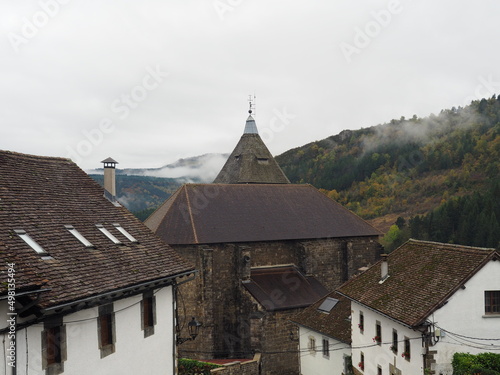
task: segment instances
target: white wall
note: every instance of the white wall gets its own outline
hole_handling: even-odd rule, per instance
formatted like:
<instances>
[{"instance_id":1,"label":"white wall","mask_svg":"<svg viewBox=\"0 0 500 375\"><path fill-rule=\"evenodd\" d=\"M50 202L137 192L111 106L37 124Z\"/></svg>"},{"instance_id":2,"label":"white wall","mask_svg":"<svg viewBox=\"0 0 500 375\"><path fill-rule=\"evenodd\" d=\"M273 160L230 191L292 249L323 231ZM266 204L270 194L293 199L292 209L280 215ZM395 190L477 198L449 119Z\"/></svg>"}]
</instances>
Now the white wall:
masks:
<instances>
[{"instance_id":1,"label":"white wall","mask_svg":"<svg viewBox=\"0 0 500 375\"><path fill-rule=\"evenodd\" d=\"M172 287L168 286L156 291L156 324L154 328L154 334L146 338L141 328L141 311L140 302L143 295L138 295L114 302L116 331L115 352L101 359L98 341L97 325L98 307L87 309L65 316L63 322L66 326L67 354L67 359L64 363L64 374L81 375L165 374L173 374L174 362L174 344ZM41 359L41 333L43 329L43 324L37 324L17 331L17 351L18 375L26 373L26 352L28 355L28 375L44 375ZM6 367L4 355L0 360L0 372ZM5 316L3 302L0 306L0 316ZM1 322L0 327L6 326Z\"/></svg>"},{"instance_id":2,"label":"white wall","mask_svg":"<svg viewBox=\"0 0 500 375\"><path fill-rule=\"evenodd\" d=\"M366 374L377 374L377 366L381 366L383 374L389 374L389 364L395 365L404 374L418 375L423 373L423 362L421 334L383 316L365 308L357 303L351 302L352 316L352 360L353 366L359 371L360 354L363 352L365 361L365 367L363 372ZM410 361L401 356L404 350L404 340L405 336L410 338L411 354ZM382 338L382 344L378 345L372 340L376 335L376 321L381 322ZM395 355L390 348L392 344L392 334L394 328L398 333L398 351ZM359 310L363 311L364 319L364 330L362 333L358 326L359 322Z\"/></svg>"},{"instance_id":3,"label":"white wall","mask_svg":"<svg viewBox=\"0 0 500 375\"><path fill-rule=\"evenodd\" d=\"M337 340L328 337L302 326L299 326L300 363L301 374L306 375L340 375L343 373L344 365L344 356L350 356L350 346ZM329 339L330 354L327 358L323 356L322 345L322 341L324 337ZM316 342L316 352L312 353L308 350L309 338L311 336L315 338Z\"/></svg>"},{"instance_id":4,"label":"white wall","mask_svg":"<svg viewBox=\"0 0 500 375\"><path fill-rule=\"evenodd\" d=\"M500 315L485 316L484 303L484 290L500 290L500 261L490 261L465 284L465 289L460 289L449 299L447 304L433 314L430 320L447 331L470 338L465 338L452 334L446 334L431 350L437 350L435 370L437 374L448 375L452 374L451 362L454 352L468 352L472 354L487 352L500 353ZM471 338L496 338L498 340L480 340Z\"/></svg>"}]
</instances>

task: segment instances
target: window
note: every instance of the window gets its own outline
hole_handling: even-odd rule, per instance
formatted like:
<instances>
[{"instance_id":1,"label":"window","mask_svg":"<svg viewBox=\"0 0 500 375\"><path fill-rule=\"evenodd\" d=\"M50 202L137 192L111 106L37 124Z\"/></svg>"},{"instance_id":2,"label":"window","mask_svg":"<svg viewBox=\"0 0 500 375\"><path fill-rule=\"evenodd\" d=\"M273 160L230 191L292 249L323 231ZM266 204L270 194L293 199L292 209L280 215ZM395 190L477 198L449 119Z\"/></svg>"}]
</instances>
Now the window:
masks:
<instances>
[{"instance_id":1,"label":"window","mask_svg":"<svg viewBox=\"0 0 500 375\"><path fill-rule=\"evenodd\" d=\"M364 371L364 367L365 363L364 354L362 351L360 354L360 363L359 361L358 366L361 370L362 371Z\"/></svg>"},{"instance_id":2,"label":"window","mask_svg":"<svg viewBox=\"0 0 500 375\"><path fill-rule=\"evenodd\" d=\"M121 241L120 241L105 228L100 224L96 224L96 227L109 239L114 243L117 244L121 244Z\"/></svg>"},{"instance_id":3,"label":"window","mask_svg":"<svg viewBox=\"0 0 500 375\"><path fill-rule=\"evenodd\" d=\"M99 307L98 328L99 348L101 353L101 359L115 352L115 318L113 308L113 304L109 304Z\"/></svg>"},{"instance_id":4,"label":"window","mask_svg":"<svg viewBox=\"0 0 500 375\"><path fill-rule=\"evenodd\" d=\"M362 334L364 331L364 316L362 311L360 311L359 314L359 321L358 326Z\"/></svg>"},{"instance_id":5,"label":"window","mask_svg":"<svg viewBox=\"0 0 500 375\"><path fill-rule=\"evenodd\" d=\"M374 336L373 341L377 343L379 345L381 345L382 340L382 336L381 323L378 321L376 321L375 338Z\"/></svg>"},{"instance_id":6,"label":"window","mask_svg":"<svg viewBox=\"0 0 500 375\"><path fill-rule=\"evenodd\" d=\"M135 238L122 227L121 226L120 224L116 223L115 223L112 225L130 241L133 242L138 242Z\"/></svg>"},{"instance_id":7,"label":"window","mask_svg":"<svg viewBox=\"0 0 500 375\"><path fill-rule=\"evenodd\" d=\"M348 356L344 354L343 359L343 373L346 374L352 374L352 356Z\"/></svg>"},{"instance_id":8,"label":"window","mask_svg":"<svg viewBox=\"0 0 500 375\"><path fill-rule=\"evenodd\" d=\"M148 292L143 295L143 299L141 302L141 317L142 315L141 323L141 327L144 332L144 337L150 336L154 334L154 326L156 323L155 300L152 292Z\"/></svg>"},{"instance_id":9,"label":"window","mask_svg":"<svg viewBox=\"0 0 500 375\"><path fill-rule=\"evenodd\" d=\"M377 368L377 375L382 375L382 369L380 365L378 365Z\"/></svg>"},{"instance_id":10,"label":"window","mask_svg":"<svg viewBox=\"0 0 500 375\"><path fill-rule=\"evenodd\" d=\"M399 352L398 351L398 335L397 330L393 329L392 337L392 341L391 350L395 353Z\"/></svg>"},{"instance_id":11,"label":"window","mask_svg":"<svg viewBox=\"0 0 500 375\"><path fill-rule=\"evenodd\" d=\"M318 308L318 311L329 314L330 312L333 308L339 301L337 299L329 297L327 297L321 304Z\"/></svg>"},{"instance_id":12,"label":"window","mask_svg":"<svg viewBox=\"0 0 500 375\"><path fill-rule=\"evenodd\" d=\"M14 230L15 233L38 254L47 254L45 250L27 234L24 230L20 229L16 230Z\"/></svg>"},{"instance_id":13,"label":"window","mask_svg":"<svg viewBox=\"0 0 500 375\"><path fill-rule=\"evenodd\" d=\"M402 354L402 355L405 359L409 361L411 358L411 354L410 339L407 337L405 337L404 340L404 351Z\"/></svg>"},{"instance_id":14,"label":"window","mask_svg":"<svg viewBox=\"0 0 500 375\"><path fill-rule=\"evenodd\" d=\"M61 373L65 370L63 364L66 359L66 340L65 327L62 323L62 317L45 322L43 331L42 332L42 367L45 371L46 375L56 375Z\"/></svg>"},{"instance_id":15,"label":"window","mask_svg":"<svg viewBox=\"0 0 500 375\"><path fill-rule=\"evenodd\" d=\"M485 291L485 314L500 314L500 291Z\"/></svg>"},{"instance_id":16,"label":"window","mask_svg":"<svg viewBox=\"0 0 500 375\"><path fill-rule=\"evenodd\" d=\"M328 358L329 356L329 340L327 338L323 338L322 343L323 345L322 349L323 353L323 356Z\"/></svg>"},{"instance_id":17,"label":"window","mask_svg":"<svg viewBox=\"0 0 500 375\"><path fill-rule=\"evenodd\" d=\"M312 355L316 353L316 341L314 337L310 336L309 337L308 348Z\"/></svg>"},{"instance_id":18,"label":"window","mask_svg":"<svg viewBox=\"0 0 500 375\"><path fill-rule=\"evenodd\" d=\"M77 239L85 246L88 247L95 247L81 234L71 225L65 225L65 228Z\"/></svg>"}]
</instances>

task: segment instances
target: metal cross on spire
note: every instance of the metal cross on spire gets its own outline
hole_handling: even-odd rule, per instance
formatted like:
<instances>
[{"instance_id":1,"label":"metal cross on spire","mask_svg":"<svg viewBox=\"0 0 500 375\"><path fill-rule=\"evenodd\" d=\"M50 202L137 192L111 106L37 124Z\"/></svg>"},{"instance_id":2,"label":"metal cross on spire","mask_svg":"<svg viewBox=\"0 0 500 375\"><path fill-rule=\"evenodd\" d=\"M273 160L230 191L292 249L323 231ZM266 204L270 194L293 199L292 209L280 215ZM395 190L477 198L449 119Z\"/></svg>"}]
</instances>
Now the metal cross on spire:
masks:
<instances>
[{"instance_id":1,"label":"metal cross on spire","mask_svg":"<svg viewBox=\"0 0 500 375\"><path fill-rule=\"evenodd\" d=\"M254 93L253 97L252 99L252 95L249 95L248 102L249 100L249 114L253 114L251 113L254 112L256 107L256 102L255 104L256 97Z\"/></svg>"}]
</instances>

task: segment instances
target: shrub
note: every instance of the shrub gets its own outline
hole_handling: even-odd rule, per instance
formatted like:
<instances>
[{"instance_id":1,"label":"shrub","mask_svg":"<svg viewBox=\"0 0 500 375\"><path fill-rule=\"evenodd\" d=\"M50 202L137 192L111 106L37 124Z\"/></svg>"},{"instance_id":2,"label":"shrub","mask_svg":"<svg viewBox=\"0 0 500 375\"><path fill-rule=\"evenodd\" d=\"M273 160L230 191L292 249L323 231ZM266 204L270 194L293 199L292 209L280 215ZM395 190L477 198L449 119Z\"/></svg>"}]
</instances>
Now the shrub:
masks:
<instances>
[{"instance_id":1,"label":"shrub","mask_svg":"<svg viewBox=\"0 0 500 375\"><path fill-rule=\"evenodd\" d=\"M208 375L210 374L210 370L216 368L220 367L219 365L188 359L180 358L178 361L178 375L184 375L199 374Z\"/></svg>"},{"instance_id":2,"label":"shrub","mask_svg":"<svg viewBox=\"0 0 500 375\"><path fill-rule=\"evenodd\" d=\"M452 361L453 371L453 375L500 375L500 354L490 353L482 353L475 355L467 353L455 353Z\"/></svg>"}]
</instances>

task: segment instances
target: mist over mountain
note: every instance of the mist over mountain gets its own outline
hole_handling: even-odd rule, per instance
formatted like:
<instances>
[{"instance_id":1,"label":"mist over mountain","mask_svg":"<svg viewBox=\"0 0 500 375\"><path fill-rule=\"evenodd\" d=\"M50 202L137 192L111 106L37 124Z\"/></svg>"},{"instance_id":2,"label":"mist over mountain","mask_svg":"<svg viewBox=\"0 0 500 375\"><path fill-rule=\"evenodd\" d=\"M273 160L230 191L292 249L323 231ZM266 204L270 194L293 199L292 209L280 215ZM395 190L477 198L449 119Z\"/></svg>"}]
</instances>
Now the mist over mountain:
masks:
<instances>
[{"instance_id":1,"label":"mist over mountain","mask_svg":"<svg viewBox=\"0 0 500 375\"><path fill-rule=\"evenodd\" d=\"M385 233L391 228L395 238L403 239L411 235L415 238L477 246L497 247L500 237L500 118L500 100L495 95L491 98L472 101L468 106L442 110L438 115L432 114L425 118L395 119L387 123L354 131L346 130L337 135L290 150L275 157L289 179L294 183L310 183L332 198L370 222Z\"/></svg>"},{"instance_id":2,"label":"mist over mountain","mask_svg":"<svg viewBox=\"0 0 500 375\"><path fill-rule=\"evenodd\" d=\"M180 159L173 163L165 165L159 168L134 168L116 169L116 180L117 198L119 202L143 219L151 212L162 203L180 186L185 183L209 183L213 181L227 159L228 154L215 154L215 153ZM86 171L90 176L103 186L103 168Z\"/></svg>"},{"instance_id":3,"label":"mist over mountain","mask_svg":"<svg viewBox=\"0 0 500 375\"><path fill-rule=\"evenodd\" d=\"M384 232L390 232L393 244L409 235L415 238L480 246L495 246L500 239L500 100L494 96L487 99L476 100L467 106L442 110L438 115L432 114L424 118L417 117L394 119L386 123L358 130L345 130L336 135L292 149L275 158L292 183L310 183ZM188 182L211 183L227 159L228 154L207 154L195 157L182 159L159 168L129 169L117 170L117 193L120 201L143 220L182 184ZM94 175L95 180L102 180L102 175ZM102 169L95 172L102 174Z\"/></svg>"},{"instance_id":4,"label":"mist over mountain","mask_svg":"<svg viewBox=\"0 0 500 375\"><path fill-rule=\"evenodd\" d=\"M122 169L116 168L116 175L140 176L159 177L177 179L181 182L193 182L208 183L213 181L230 154L211 153L198 156L183 158L171 163L158 168L126 168ZM103 169L100 168L87 171L87 173L92 175L97 174L103 174Z\"/></svg>"}]
</instances>

